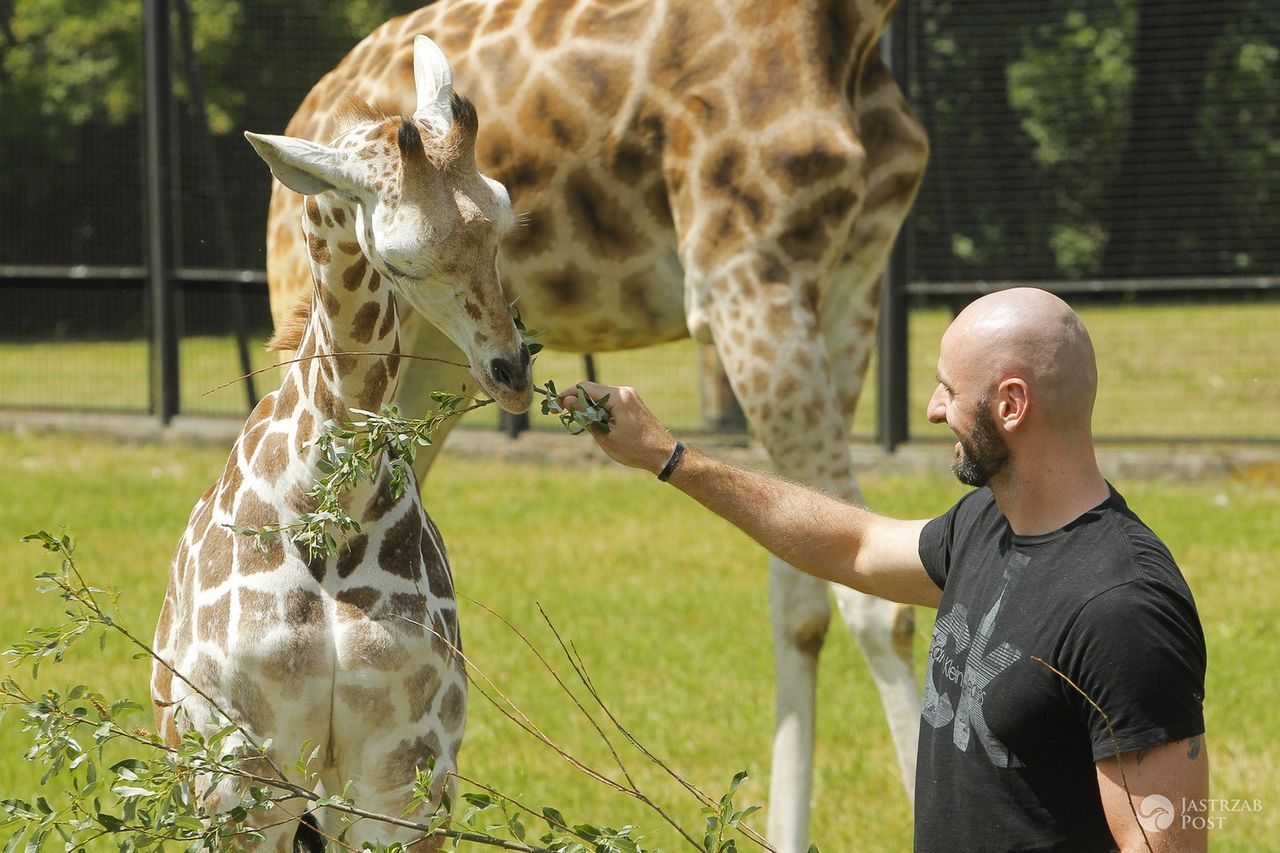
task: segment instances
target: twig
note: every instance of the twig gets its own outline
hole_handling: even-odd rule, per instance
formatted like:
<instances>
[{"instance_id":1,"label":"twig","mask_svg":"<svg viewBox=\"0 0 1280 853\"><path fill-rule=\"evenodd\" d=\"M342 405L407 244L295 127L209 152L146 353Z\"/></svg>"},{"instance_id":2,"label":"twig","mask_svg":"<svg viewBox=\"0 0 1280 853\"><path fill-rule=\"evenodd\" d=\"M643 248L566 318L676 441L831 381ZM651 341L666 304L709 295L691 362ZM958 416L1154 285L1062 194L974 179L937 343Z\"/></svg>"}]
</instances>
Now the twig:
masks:
<instances>
[{"instance_id":1,"label":"twig","mask_svg":"<svg viewBox=\"0 0 1280 853\"><path fill-rule=\"evenodd\" d=\"M461 651L432 627L398 613L400 619L425 629L448 645L467 667L469 682L501 713L529 734L550 748L572 765L595 781L624 793L629 793L627 788L584 763L560 747L547 735L477 666ZM485 686L491 689L506 703L505 707L485 691ZM472 675L472 671L483 680L484 685L479 684Z\"/></svg>"},{"instance_id":2,"label":"twig","mask_svg":"<svg viewBox=\"0 0 1280 853\"><path fill-rule=\"evenodd\" d=\"M1154 853L1152 846L1133 803L1133 796L1127 782L1118 742L1108 714L1081 688L1069 677L1051 664L1037 656L1031 656L1031 660L1038 662L1062 679L1084 698L1103 718L1114 750L1117 766L1120 771L1121 780L1131 812L1143 838L1144 843L1149 853Z\"/></svg>"},{"instance_id":3,"label":"twig","mask_svg":"<svg viewBox=\"0 0 1280 853\"><path fill-rule=\"evenodd\" d=\"M660 806L635 787L622 784L589 766L559 746L548 736L508 697L472 662L445 637L431 627L401 615L401 619L424 628L447 644L464 662L469 670L474 670L491 687L496 691L515 713L514 715L500 705L468 675L468 679L490 703L504 715L550 748L576 768L595 781L633 798L644 804L669 825L697 850L703 850L702 845L682 826Z\"/></svg>"},{"instance_id":4,"label":"twig","mask_svg":"<svg viewBox=\"0 0 1280 853\"><path fill-rule=\"evenodd\" d=\"M621 734L640 752L707 807L713 809L718 806L715 800L679 774L637 739L616 717L597 691L575 646L564 642L551 619L539 603L538 608L543 618L561 646L562 650L589 693ZM776 849L759 833L747 826L738 826L739 831L749 839L770 853L776 853Z\"/></svg>"},{"instance_id":5,"label":"twig","mask_svg":"<svg viewBox=\"0 0 1280 853\"><path fill-rule=\"evenodd\" d=\"M206 396L228 386L282 366L298 363L318 358L368 355L384 357L399 357L444 364L470 370L470 365L451 361L446 359L393 352L354 351L350 352L341 352L322 353L282 360L273 365L255 370L203 392L201 396Z\"/></svg>"},{"instance_id":6,"label":"twig","mask_svg":"<svg viewBox=\"0 0 1280 853\"><path fill-rule=\"evenodd\" d=\"M544 812L538 812L516 799L495 789L490 786L452 770L450 775L486 792L511 804L520 810L540 820L546 821L550 825L585 841L591 840L579 834L565 823L560 821L554 820Z\"/></svg>"},{"instance_id":7,"label":"twig","mask_svg":"<svg viewBox=\"0 0 1280 853\"><path fill-rule=\"evenodd\" d=\"M79 570L71 553L66 553L68 567L80 585L79 590L64 584L63 588L99 617L98 621L112 628L153 660L160 663L204 701L229 724L235 728L281 780L286 780L286 776L251 734L232 718L221 705L165 660L148 644L140 640L127 628L117 620L107 617ZM63 543L59 540L58 545L60 549Z\"/></svg>"},{"instance_id":8,"label":"twig","mask_svg":"<svg viewBox=\"0 0 1280 853\"><path fill-rule=\"evenodd\" d=\"M534 655L559 686L586 718L609 750L627 782L634 788L635 783L615 747L602 728L577 697L569 688L539 650L518 628L505 617L493 609L469 596L458 594L463 598L484 610L502 622L511 632L515 634Z\"/></svg>"}]
</instances>

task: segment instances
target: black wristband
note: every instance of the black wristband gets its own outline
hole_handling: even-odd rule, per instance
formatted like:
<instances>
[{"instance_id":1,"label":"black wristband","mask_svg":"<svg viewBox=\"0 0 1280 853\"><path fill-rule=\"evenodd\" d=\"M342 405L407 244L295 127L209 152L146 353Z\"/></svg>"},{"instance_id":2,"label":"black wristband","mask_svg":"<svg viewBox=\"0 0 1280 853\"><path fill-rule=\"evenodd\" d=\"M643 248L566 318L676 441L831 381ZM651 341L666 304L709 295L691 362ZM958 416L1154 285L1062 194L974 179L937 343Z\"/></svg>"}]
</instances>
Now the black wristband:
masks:
<instances>
[{"instance_id":1,"label":"black wristband","mask_svg":"<svg viewBox=\"0 0 1280 853\"><path fill-rule=\"evenodd\" d=\"M662 482L666 482L675 470L682 458L686 449L683 443L677 440L670 457L661 471L657 476L657 479Z\"/></svg>"}]
</instances>

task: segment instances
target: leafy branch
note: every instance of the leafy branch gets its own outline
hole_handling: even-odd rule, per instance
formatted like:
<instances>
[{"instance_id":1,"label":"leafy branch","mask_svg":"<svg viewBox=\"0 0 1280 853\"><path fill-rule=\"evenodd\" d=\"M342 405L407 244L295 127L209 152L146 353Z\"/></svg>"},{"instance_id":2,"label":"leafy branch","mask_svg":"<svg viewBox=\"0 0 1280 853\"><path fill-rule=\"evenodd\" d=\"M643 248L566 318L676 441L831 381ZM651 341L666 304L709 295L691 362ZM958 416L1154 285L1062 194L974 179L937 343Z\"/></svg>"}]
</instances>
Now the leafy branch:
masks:
<instances>
[{"instance_id":1,"label":"leafy branch","mask_svg":"<svg viewBox=\"0 0 1280 853\"><path fill-rule=\"evenodd\" d=\"M307 552L309 560L322 559L338 554L338 541L361 533L360 524L348 513L343 497L362 481L375 482L384 459L389 472L389 487L392 500L399 500L413 481L412 466L419 449L433 445L433 434L446 421L494 403L490 399L472 400L463 393L433 392L430 396L437 407L424 418L405 417L393 404L385 404L378 413L352 408L351 412L363 419L348 422L326 421L311 445L319 451L318 468L324 476L305 493L313 509L290 522L253 527L226 525L235 532L252 538L256 545L266 551L275 536L283 534ZM546 388L534 387L543 396L542 413L555 414L571 435L580 434L592 427L605 431L609 430L608 394L596 401L578 385L577 392L581 407L568 408L561 403L553 382L548 381Z\"/></svg>"},{"instance_id":2,"label":"leafy branch","mask_svg":"<svg viewBox=\"0 0 1280 853\"><path fill-rule=\"evenodd\" d=\"M483 783L455 773L438 780L432 767L418 768L409 805L401 817L367 811L341 793L322 796L292 780L314 778L310 765L320 751L304 746L294 763L283 765L271 757L270 741L259 742L206 694L179 673L108 610L99 597L107 598L113 611L118 598L114 591L89 587L76 566L73 537L39 532L25 538L62 557L60 571L40 573L41 592L57 594L66 604L67 623L29 630L27 638L6 651L14 664L32 664L32 678L37 679L41 661L60 662L78 641L97 630L101 648L110 634L121 636L137 651L136 657L163 667L212 707L221 723L214 731L189 729L173 744L126 719L144 709L130 700L110 701L84 684L34 694L9 676L0 680L0 718L14 713L33 742L24 759L45 765L41 786L60 779L64 794L0 799L0 830L14 830L1 850L39 851L52 840L69 850L109 839L122 851L152 851L180 841L189 850L216 850L261 839L261 829L295 822L308 810L325 809L347 822L374 821L419 832L418 839L434 837L529 853L646 853L641 828L569 821L557 807L534 808ZM736 832L767 850L771 848L742 822L759 807L736 809L732 799L747 774L736 775L727 794L714 801L659 762L687 791L696 792L704 827L702 833L690 833L637 787L611 744L626 783L620 784L589 768L548 737L468 660L471 685L482 688L475 675L506 701L507 715L591 777L646 804L700 853L736 853ZM543 617L583 683L617 729L650 760L658 760L620 725L593 687L580 660L543 611ZM241 800L214 813L194 791L197 777L211 786L230 780ZM497 616L524 641L584 714L586 709L533 644L503 617ZM450 776L476 788L461 795L465 808L455 815ZM331 849L354 850L341 831L326 837ZM398 853L406 848L395 844L363 848ZM529 840L532 825L546 825L536 842Z\"/></svg>"}]
</instances>

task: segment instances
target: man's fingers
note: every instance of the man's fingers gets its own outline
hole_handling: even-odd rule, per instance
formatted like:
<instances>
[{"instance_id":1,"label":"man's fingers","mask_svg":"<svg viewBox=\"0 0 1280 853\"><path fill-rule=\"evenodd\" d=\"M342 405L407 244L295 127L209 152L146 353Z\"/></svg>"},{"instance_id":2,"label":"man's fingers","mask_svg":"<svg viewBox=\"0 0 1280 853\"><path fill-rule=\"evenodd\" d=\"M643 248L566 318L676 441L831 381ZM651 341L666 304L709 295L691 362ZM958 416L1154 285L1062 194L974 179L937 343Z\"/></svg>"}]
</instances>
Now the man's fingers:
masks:
<instances>
[{"instance_id":1,"label":"man's fingers","mask_svg":"<svg viewBox=\"0 0 1280 853\"><path fill-rule=\"evenodd\" d=\"M609 399L605 401L604 407L611 412L611 405L616 399L617 388L587 380L584 380L575 384L561 393L559 398L564 405L579 406L578 396L579 388L594 401L598 402L608 394Z\"/></svg>"}]
</instances>

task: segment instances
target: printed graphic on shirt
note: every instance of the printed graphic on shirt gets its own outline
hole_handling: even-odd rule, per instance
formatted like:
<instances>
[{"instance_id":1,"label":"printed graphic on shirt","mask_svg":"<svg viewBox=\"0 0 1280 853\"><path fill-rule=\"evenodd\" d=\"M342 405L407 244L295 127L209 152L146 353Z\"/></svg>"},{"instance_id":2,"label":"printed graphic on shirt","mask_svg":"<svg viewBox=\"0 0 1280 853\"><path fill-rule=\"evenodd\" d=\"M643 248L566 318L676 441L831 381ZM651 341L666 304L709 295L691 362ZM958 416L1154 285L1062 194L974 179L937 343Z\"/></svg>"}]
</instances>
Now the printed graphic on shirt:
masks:
<instances>
[{"instance_id":1,"label":"printed graphic on shirt","mask_svg":"<svg viewBox=\"0 0 1280 853\"><path fill-rule=\"evenodd\" d=\"M995 602L974 630L971 626L969 610L962 604L956 603L936 621L926 674L922 714L923 721L937 730L953 725L952 742L962 752L966 752L972 735L976 735L993 765L1004 768L1021 766L1021 762L992 734L984 719L984 704L987 688L991 681L1024 656L1024 652L1006 641L992 647L992 633L1011 578L1006 571L1005 584Z\"/></svg>"}]
</instances>

